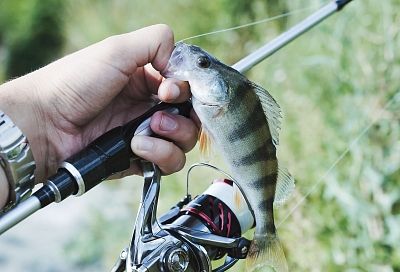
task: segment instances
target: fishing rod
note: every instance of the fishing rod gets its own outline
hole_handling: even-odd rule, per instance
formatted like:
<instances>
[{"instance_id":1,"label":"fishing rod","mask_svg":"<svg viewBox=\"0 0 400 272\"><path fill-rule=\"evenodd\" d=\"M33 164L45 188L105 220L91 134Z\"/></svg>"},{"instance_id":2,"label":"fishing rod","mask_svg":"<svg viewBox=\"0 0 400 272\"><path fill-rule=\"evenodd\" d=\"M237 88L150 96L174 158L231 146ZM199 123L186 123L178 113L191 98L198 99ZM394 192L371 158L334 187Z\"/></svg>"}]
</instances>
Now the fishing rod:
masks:
<instances>
[{"instance_id":1,"label":"fishing rod","mask_svg":"<svg viewBox=\"0 0 400 272\"><path fill-rule=\"evenodd\" d=\"M342 10L346 5L353 0L337 0L329 3L309 16L305 19L280 35L268 43L242 59L233 65L232 67L242 73L246 72L263 60L267 58L283 47L327 18L338 11Z\"/></svg>"},{"instance_id":2,"label":"fishing rod","mask_svg":"<svg viewBox=\"0 0 400 272\"><path fill-rule=\"evenodd\" d=\"M165 110L172 114L179 114L188 117L191 107L190 101L178 104L159 103L142 115L126 124L112 129L95 140L84 149L63 162L55 175L49 178L40 189L27 199L0 217L0 235L37 211L54 202L60 202L71 195L80 196L113 174L128 169L132 161L141 159L131 152L130 143L132 138L137 135L155 136L150 128L150 118L156 111ZM337 0L329 3L264 46L237 62L232 67L240 72L244 73L260 62L274 53L296 38L340 9L353 0Z\"/></svg>"}]
</instances>

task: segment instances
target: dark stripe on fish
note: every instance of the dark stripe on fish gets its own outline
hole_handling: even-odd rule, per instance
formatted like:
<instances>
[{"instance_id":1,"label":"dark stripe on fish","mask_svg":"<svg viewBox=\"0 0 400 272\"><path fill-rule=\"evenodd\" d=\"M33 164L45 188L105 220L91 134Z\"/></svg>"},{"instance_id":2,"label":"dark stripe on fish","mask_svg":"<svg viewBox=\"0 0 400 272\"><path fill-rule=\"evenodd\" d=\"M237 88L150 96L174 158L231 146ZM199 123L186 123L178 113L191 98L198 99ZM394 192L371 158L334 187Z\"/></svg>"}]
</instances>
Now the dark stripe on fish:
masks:
<instances>
[{"instance_id":1,"label":"dark stripe on fish","mask_svg":"<svg viewBox=\"0 0 400 272\"><path fill-rule=\"evenodd\" d=\"M233 115L231 115L237 122L228 136L228 141L232 143L236 141L242 140L265 125L268 129L268 123L266 118L260 101L254 90L254 86L247 80L241 80L238 85L235 89L237 90L232 98L231 102L229 104L229 112Z\"/></svg>"},{"instance_id":2,"label":"dark stripe on fish","mask_svg":"<svg viewBox=\"0 0 400 272\"><path fill-rule=\"evenodd\" d=\"M264 211L266 216L265 219L265 225L263 226L256 225L256 232L258 229L262 233L276 233L276 229L274 224L273 205L274 197L268 197L260 202L258 206L259 211Z\"/></svg>"},{"instance_id":3,"label":"dark stripe on fish","mask_svg":"<svg viewBox=\"0 0 400 272\"><path fill-rule=\"evenodd\" d=\"M265 211L270 211L273 206L274 198L275 197L269 197L265 199L260 202L258 206L259 209Z\"/></svg>"},{"instance_id":4,"label":"dark stripe on fish","mask_svg":"<svg viewBox=\"0 0 400 272\"><path fill-rule=\"evenodd\" d=\"M267 121L262 108L261 104L257 103L256 103L246 117L246 120L245 120L238 125L238 127L234 128L228 136L228 140L232 143L237 141L242 140L249 134L253 133L263 126L267 126Z\"/></svg>"},{"instance_id":5,"label":"dark stripe on fish","mask_svg":"<svg viewBox=\"0 0 400 272\"><path fill-rule=\"evenodd\" d=\"M275 172L270 174L269 174L262 177L252 182L252 187L256 189L257 190L265 190L267 194L275 194L275 191L277 179L278 174Z\"/></svg>"},{"instance_id":6,"label":"dark stripe on fish","mask_svg":"<svg viewBox=\"0 0 400 272\"><path fill-rule=\"evenodd\" d=\"M271 159L276 159L276 148L273 144L273 143L269 141L265 141L261 146L256 149L251 153L239 159L240 160L233 163L236 165L240 165L247 166L252 165L259 162L264 161Z\"/></svg>"}]
</instances>

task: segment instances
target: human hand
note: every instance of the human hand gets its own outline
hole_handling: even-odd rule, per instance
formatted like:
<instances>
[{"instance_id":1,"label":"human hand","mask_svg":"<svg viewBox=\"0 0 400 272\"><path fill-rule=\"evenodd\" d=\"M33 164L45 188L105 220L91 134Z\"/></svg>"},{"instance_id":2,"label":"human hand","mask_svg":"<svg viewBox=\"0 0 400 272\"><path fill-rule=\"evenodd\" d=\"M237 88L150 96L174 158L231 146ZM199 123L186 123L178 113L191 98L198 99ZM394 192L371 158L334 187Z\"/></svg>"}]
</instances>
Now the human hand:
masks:
<instances>
[{"instance_id":1,"label":"human hand","mask_svg":"<svg viewBox=\"0 0 400 272\"><path fill-rule=\"evenodd\" d=\"M111 129L137 117L154 104L154 95L164 102L181 102L188 99L190 94L188 83L172 79L164 80L158 71L162 71L166 65L174 46L172 31L166 25L155 25L125 34L111 37L54 62L32 73L4 84L0 88L0 109L4 111L25 134L30 143L37 167L35 174L37 181L41 181L55 172L60 162L82 149L100 135ZM157 134L173 142L144 136L134 138L131 145L134 153L158 165L165 175L180 170L185 162L184 153L193 148L197 139L197 128L192 119L159 112L152 116L151 128ZM133 165L129 172L139 174L140 170L137 165Z\"/></svg>"}]
</instances>

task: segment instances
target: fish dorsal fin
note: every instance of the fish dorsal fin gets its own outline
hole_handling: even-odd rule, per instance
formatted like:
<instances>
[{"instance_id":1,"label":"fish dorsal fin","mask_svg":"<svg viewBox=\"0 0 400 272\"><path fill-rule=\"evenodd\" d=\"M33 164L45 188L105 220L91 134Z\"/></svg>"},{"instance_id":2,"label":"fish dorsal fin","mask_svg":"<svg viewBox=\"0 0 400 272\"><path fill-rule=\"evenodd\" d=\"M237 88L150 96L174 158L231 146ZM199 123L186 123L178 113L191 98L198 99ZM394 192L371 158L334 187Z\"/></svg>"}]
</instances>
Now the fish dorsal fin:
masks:
<instances>
[{"instance_id":1,"label":"fish dorsal fin","mask_svg":"<svg viewBox=\"0 0 400 272\"><path fill-rule=\"evenodd\" d=\"M211 139L209 135L204 127L200 127L198 141L199 139L199 147L201 155L202 155L206 157L210 156L211 144Z\"/></svg>"},{"instance_id":2,"label":"fish dorsal fin","mask_svg":"<svg viewBox=\"0 0 400 272\"><path fill-rule=\"evenodd\" d=\"M281 111L280 107L275 100L269 93L269 92L261 87L254 83L250 83L256 94L259 98L265 115L267 119L268 124L274 145L277 146L279 143L279 131L281 128Z\"/></svg>"},{"instance_id":3,"label":"fish dorsal fin","mask_svg":"<svg viewBox=\"0 0 400 272\"><path fill-rule=\"evenodd\" d=\"M294 190L295 186L294 178L291 176L287 169L283 167L279 167L278 174L277 182L275 192L274 206L275 208L279 207L285 203L286 201L291 195Z\"/></svg>"}]
</instances>

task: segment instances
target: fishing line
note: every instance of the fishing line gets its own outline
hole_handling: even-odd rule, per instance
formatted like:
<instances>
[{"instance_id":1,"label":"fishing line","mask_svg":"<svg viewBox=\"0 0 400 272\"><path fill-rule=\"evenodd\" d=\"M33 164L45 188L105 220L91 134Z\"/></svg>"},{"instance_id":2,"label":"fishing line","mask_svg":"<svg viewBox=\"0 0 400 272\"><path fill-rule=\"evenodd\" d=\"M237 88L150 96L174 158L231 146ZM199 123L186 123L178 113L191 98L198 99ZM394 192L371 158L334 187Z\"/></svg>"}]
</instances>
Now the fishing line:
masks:
<instances>
[{"instance_id":1,"label":"fishing line","mask_svg":"<svg viewBox=\"0 0 400 272\"><path fill-rule=\"evenodd\" d=\"M181 42L201 37L227 32L252 26L260 24L269 22L295 14L301 13L307 11L321 7L323 4L321 5L315 5L304 8L303 8L285 13L275 16L252 22L241 25L223 29L213 31L201 34L196 35L180 40Z\"/></svg>"},{"instance_id":2,"label":"fishing line","mask_svg":"<svg viewBox=\"0 0 400 272\"><path fill-rule=\"evenodd\" d=\"M388 107L395 101L400 102L400 92L397 92L385 105L379 112L377 116L373 119L371 123L363 129L360 133L348 146L325 173L311 188L290 211L279 223L277 226L277 228L288 219L299 206L304 203L307 197L313 193L317 188L325 179L337 165L349 152L359 141L369 130L381 117Z\"/></svg>"}]
</instances>

